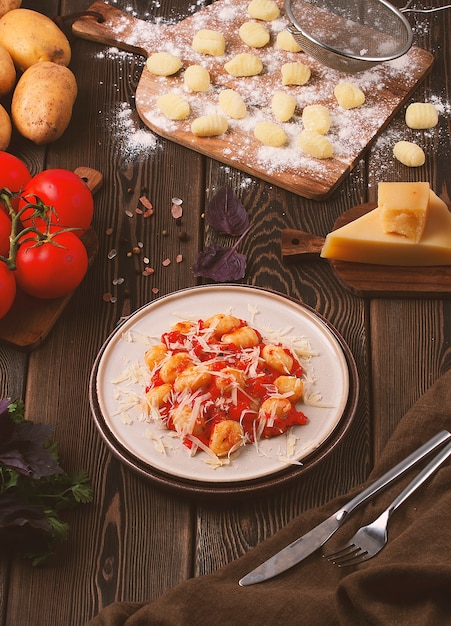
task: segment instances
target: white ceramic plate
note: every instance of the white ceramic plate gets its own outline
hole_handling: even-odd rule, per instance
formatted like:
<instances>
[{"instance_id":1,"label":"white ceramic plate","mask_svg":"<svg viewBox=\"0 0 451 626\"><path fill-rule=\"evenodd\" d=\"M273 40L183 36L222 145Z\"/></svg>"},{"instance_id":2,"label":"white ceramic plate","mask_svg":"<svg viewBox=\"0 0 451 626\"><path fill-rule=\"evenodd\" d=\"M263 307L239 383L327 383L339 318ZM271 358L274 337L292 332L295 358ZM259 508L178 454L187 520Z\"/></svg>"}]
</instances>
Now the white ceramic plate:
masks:
<instances>
[{"instance_id":1,"label":"white ceramic plate","mask_svg":"<svg viewBox=\"0 0 451 626\"><path fill-rule=\"evenodd\" d=\"M170 476L199 483L239 483L273 475L291 466L298 467L306 457L316 450L330 437L342 418L348 401L350 382L348 362L336 334L327 323L311 309L277 293L241 285L211 285L179 291L158 299L136 311L111 335L99 355L91 383L91 395L95 395L95 402L91 401L97 424L114 449L116 441L128 455L127 462L133 465L133 458L139 460L139 465L162 472ZM143 397L145 382L143 359L150 337L154 342L179 319L204 319L213 314L227 312L246 320L266 336L275 333L306 338L314 354L305 366L313 383L307 386L310 392L320 394L323 406L298 406L309 418L308 425L295 427L296 443L295 452L287 463L286 435L259 442L259 446L246 445L229 465L214 468L206 462L208 457L204 451L191 458L187 448L167 430L156 424L144 421L139 402L135 404L132 399ZM165 443L164 454L160 445L161 441Z\"/></svg>"}]
</instances>

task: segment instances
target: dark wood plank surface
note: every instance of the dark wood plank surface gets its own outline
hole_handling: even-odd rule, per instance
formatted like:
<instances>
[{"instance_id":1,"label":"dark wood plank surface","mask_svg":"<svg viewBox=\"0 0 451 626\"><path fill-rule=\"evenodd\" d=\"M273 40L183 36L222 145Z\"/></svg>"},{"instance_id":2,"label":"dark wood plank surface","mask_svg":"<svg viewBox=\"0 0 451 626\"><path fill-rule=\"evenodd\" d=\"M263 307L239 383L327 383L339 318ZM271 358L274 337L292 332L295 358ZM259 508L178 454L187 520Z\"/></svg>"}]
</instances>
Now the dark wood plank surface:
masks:
<instances>
[{"instance_id":1,"label":"dark wood plank surface","mask_svg":"<svg viewBox=\"0 0 451 626\"><path fill-rule=\"evenodd\" d=\"M32 568L13 547L4 547L0 555L0 622L2 626L55 624L81 626L101 608L116 600L149 601L188 577L208 573L240 556L305 510L348 490L363 480L405 411L450 366L451 304L448 298L360 298L344 288L328 264L314 260L287 266L281 258L281 233L285 228L301 229L324 237L348 208L374 200L378 180L428 180L441 197L450 196L449 85L451 11L410 17L417 45L432 52L436 58L433 70L411 99L421 101L433 99L441 108L440 125L432 131L407 131L401 110L377 142L326 202L303 198L153 134L143 125L136 112L135 95L145 58L78 39L72 39L72 67L80 89L70 127L57 143L39 148L15 135L10 151L24 159L34 174L44 168L89 166L102 172L105 183L96 196L94 226L100 242L96 261L42 345L29 354L0 343L0 394L25 400L28 419L53 424L65 469L87 469L95 492L94 503L69 513L70 537L45 568ZM352 350L360 374L360 398L354 423L334 452L303 479L261 499L222 503L185 498L165 492L122 465L109 451L95 428L88 402L89 374L97 353L117 322L140 306L170 292L199 283L190 269L197 252L210 243L228 241L205 227L202 215L209 198L224 184L231 184L248 210L253 227L242 248L248 259L245 283L277 290L315 308L336 327ZM114 4L144 19L185 17L192 11L192 4L182 0L171 3L118 2ZM424 167L411 170L394 161L390 152L395 139L414 138L423 144L428 155ZM89 6L90 2L42 0L38 9L49 16L68 14ZM150 276L142 276L142 257L128 254L139 241L156 272ZM148 197L156 210L150 221L134 214L140 196ZM169 214L173 196L183 199L184 213L181 226ZM179 239L180 228L187 232L187 242ZM168 257L174 261L167 268L161 262ZM111 249L119 251L113 259L107 259ZM125 279L122 285L113 284L119 276ZM174 262L178 253L184 255L181 263ZM24 1L23 6L36 8L33 2Z\"/></svg>"}]
</instances>

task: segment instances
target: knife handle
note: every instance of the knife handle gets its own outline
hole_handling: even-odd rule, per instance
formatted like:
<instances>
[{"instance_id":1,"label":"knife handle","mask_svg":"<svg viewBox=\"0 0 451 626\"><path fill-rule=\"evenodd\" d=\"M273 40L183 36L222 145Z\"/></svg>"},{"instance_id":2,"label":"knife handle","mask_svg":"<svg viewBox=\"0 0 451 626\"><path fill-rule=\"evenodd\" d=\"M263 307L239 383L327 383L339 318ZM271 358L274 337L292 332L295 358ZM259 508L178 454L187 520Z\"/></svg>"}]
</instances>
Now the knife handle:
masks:
<instances>
[{"instance_id":1,"label":"knife handle","mask_svg":"<svg viewBox=\"0 0 451 626\"><path fill-rule=\"evenodd\" d=\"M367 487L340 509L335 516L338 521L343 521L352 511L378 493L392 482L398 478L433 451L451 438L451 433L446 430L442 430L382 476Z\"/></svg>"}]
</instances>

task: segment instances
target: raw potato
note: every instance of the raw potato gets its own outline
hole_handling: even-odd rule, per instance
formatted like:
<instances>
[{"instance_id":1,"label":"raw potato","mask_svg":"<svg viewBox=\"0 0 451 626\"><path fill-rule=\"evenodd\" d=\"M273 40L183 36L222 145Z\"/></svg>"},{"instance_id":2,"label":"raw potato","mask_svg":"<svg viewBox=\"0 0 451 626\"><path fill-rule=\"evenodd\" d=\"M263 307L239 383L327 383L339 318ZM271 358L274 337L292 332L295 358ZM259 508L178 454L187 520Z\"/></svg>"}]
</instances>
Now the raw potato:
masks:
<instances>
[{"instance_id":1,"label":"raw potato","mask_svg":"<svg viewBox=\"0 0 451 626\"><path fill-rule=\"evenodd\" d=\"M12 59L10 54L4 47L0 45L0 98L1 98L10 93L15 85L16 77L16 70Z\"/></svg>"},{"instance_id":2,"label":"raw potato","mask_svg":"<svg viewBox=\"0 0 451 626\"><path fill-rule=\"evenodd\" d=\"M2 16L9 11L19 8L21 5L21 0L0 0L0 17Z\"/></svg>"},{"instance_id":3,"label":"raw potato","mask_svg":"<svg viewBox=\"0 0 451 626\"><path fill-rule=\"evenodd\" d=\"M49 143L61 137L69 124L72 114L72 110L77 94L77 83L74 75L67 67L50 62L40 62L27 69L20 78L15 89L12 100L11 111L13 122L19 132L25 137L39 145Z\"/></svg>"},{"instance_id":4,"label":"raw potato","mask_svg":"<svg viewBox=\"0 0 451 626\"><path fill-rule=\"evenodd\" d=\"M67 66L71 58L71 49L68 41L64 34L52 20L39 12L28 9L18 8L10 11L0 18L0 44L8 50L17 68L23 71L39 61L51 61L60 65Z\"/></svg>"},{"instance_id":5,"label":"raw potato","mask_svg":"<svg viewBox=\"0 0 451 626\"><path fill-rule=\"evenodd\" d=\"M0 103L0 150L3 151L7 149L9 145L11 138L12 130L12 126L10 118L7 112Z\"/></svg>"}]
</instances>

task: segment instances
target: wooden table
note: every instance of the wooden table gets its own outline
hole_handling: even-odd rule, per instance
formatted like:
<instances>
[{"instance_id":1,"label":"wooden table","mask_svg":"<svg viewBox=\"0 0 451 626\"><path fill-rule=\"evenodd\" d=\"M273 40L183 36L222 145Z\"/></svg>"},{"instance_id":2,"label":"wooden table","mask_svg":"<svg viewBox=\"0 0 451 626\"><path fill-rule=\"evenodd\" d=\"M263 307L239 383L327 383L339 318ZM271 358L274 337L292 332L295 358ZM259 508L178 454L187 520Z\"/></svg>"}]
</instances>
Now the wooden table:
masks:
<instances>
[{"instance_id":1,"label":"wooden table","mask_svg":"<svg viewBox=\"0 0 451 626\"><path fill-rule=\"evenodd\" d=\"M451 12L409 16L415 32L415 44L435 54L434 70L418 88L412 100L441 102L440 126L422 135L427 157L424 167L410 170L393 160L391 150L393 133L405 128L402 111L334 193L324 201L308 200L166 140L156 139L144 127L136 113L134 95L145 59L79 39L73 40L71 66L78 80L79 94L70 126L60 141L43 148L15 136L9 150L25 160L34 174L45 168L89 166L103 172L104 184L96 196L94 228L99 238L99 253L88 275L41 346L30 352L0 344L1 395L25 400L28 419L56 425L55 434L66 470L87 469L95 492L94 503L69 513L70 539L60 547L54 560L44 568L33 568L13 550L0 554L0 623L4 625L83 624L101 608L117 600L150 601L186 578L209 573L243 554L304 511L350 489L365 478L403 414L450 365L451 301L447 298L423 297L366 299L352 294L338 281L329 264L318 260L286 266L279 253L282 229L299 228L324 236L343 212L360 202L375 201L378 180L427 180L445 200L450 195L450 49ZM205 226L202 215L208 200L223 184L231 184L251 216L253 237L244 240L242 251L249 261L243 283L276 290L316 309L341 333L356 359L361 388L354 423L330 456L298 481L261 498L225 503L187 498L160 489L119 462L103 442L92 419L88 397L89 374L98 351L119 320L144 304L176 290L199 284L190 267L198 251L218 237ZM146 3L118 1L114 4L145 18L187 16L194 6L190 2ZM89 6L89 2L42 0L40 10L50 16L68 14ZM151 251L155 273L143 278L139 257L127 254L139 240ZM130 218L143 194L156 207L151 226ZM172 197L183 199L183 226L188 241L178 239L179 227L170 215ZM166 266L161 261L181 253L184 261ZM120 252L112 261L107 256L113 247ZM118 275L126 278L123 285L112 285Z\"/></svg>"}]
</instances>

